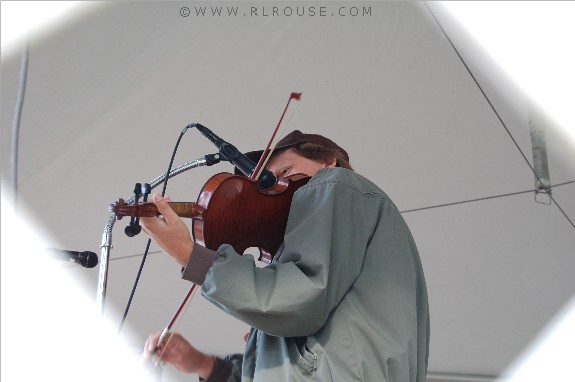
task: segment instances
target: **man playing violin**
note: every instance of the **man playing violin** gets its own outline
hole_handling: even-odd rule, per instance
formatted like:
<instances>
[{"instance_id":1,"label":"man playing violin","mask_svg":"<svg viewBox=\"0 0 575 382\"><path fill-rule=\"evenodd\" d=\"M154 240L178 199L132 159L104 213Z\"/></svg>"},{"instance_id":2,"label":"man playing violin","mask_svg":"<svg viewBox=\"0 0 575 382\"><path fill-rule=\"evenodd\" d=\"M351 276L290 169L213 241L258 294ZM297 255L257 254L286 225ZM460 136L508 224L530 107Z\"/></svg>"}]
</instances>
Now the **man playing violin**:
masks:
<instances>
[{"instance_id":1,"label":"man playing violin","mask_svg":"<svg viewBox=\"0 0 575 382\"><path fill-rule=\"evenodd\" d=\"M410 231L393 202L374 184L351 169L347 152L329 139L317 134L305 134L296 130L280 140L266 167L277 176L304 174L311 177L308 183L297 190L293 197L283 243L268 266L258 269L252 256L239 256L229 244L213 251L194 242L186 225L171 209L166 198L155 195L153 200L162 216L141 218L143 229L167 253L184 267L183 278L201 286L203 296L220 308L251 326L244 354L220 358L200 352L176 333L161 356L162 360L187 373L196 373L205 381L424 381L427 367L429 340L429 318L426 286L418 252ZM149 358L156 348L160 333L148 337L144 356ZM260 151L245 154L258 161Z\"/></svg>"}]
</instances>

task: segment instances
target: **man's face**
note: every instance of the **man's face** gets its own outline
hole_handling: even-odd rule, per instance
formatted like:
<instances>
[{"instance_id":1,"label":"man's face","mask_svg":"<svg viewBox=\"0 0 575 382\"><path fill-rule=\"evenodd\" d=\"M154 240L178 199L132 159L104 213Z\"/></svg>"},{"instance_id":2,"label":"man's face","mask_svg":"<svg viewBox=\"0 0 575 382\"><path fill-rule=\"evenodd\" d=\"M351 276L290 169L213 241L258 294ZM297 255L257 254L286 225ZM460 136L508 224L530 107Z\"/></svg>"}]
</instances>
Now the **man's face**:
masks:
<instances>
[{"instance_id":1,"label":"man's face","mask_svg":"<svg viewBox=\"0 0 575 382\"><path fill-rule=\"evenodd\" d=\"M296 174L304 174L310 176L314 176L319 169L330 167L335 167L336 163L335 158L332 163L326 163L306 158L296 153L296 152L292 147L279 152L271 157L266 167L269 170L276 176L283 176L285 177Z\"/></svg>"}]
</instances>

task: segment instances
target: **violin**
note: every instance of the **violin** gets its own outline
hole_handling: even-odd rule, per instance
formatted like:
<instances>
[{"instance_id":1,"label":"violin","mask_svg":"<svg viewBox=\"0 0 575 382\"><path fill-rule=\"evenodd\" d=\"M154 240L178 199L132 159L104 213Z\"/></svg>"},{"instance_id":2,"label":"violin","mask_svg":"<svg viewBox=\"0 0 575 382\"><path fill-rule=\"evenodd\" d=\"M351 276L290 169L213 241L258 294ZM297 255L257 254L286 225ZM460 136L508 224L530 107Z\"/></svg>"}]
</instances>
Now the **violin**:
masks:
<instances>
[{"instance_id":1,"label":"violin","mask_svg":"<svg viewBox=\"0 0 575 382\"><path fill-rule=\"evenodd\" d=\"M287 177L278 177L273 187L260 188L258 179L274 149L271 144L279 129L291 101L300 99L302 93L291 93L290 97L269 142L252 174L248 177L224 173L215 174L203 186L195 203L189 202L170 202L169 204L178 216L192 219L192 233L194 241L207 248L215 251L223 244L230 244L240 256L249 248L258 248L260 252L259 260L270 264L283 241L292 199L295 192L309 181L310 177L303 174L298 174ZM109 209L119 219L125 216L136 217L151 217L161 215L154 203L147 203L128 205L120 198L115 204L111 204ZM191 299L196 290L197 284L193 284L170 321L163 331L156 346L157 351L186 305ZM169 342L171 336L165 342Z\"/></svg>"},{"instance_id":2,"label":"violin","mask_svg":"<svg viewBox=\"0 0 575 382\"><path fill-rule=\"evenodd\" d=\"M225 173L219 173L210 178L202 187L196 202L170 202L169 204L178 216L192 219L192 233L194 241L212 250L217 250L221 244L229 244L241 255L249 248L255 247L260 250L259 260L269 264L283 241L293 194L311 178L302 174L290 176L289 178L279 177L275 185L268 189L260 189L256 180L242 176ZM147 203L129 205L120 199L115 203L110 205L110 210L119 219L125 216L138 217L148 217L161 215L154 203Z\"/></svg>"}]
</instances>

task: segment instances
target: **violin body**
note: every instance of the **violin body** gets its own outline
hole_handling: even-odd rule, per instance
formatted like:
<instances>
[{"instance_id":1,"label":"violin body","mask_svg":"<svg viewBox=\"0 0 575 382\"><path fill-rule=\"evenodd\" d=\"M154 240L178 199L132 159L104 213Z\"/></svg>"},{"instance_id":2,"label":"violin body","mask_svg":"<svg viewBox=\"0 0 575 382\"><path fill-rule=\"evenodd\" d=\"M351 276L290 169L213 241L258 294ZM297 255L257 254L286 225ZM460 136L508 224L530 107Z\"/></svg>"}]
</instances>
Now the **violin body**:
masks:
<instances>
[{"instance_id":1,"label":"violin body","mask_svg":"<svg viewBox=\"0 0 575 382\"><path fill-rule=\"evenodd\" d=\"M292 199L295 191L308 182L311 177L303 175L295 175L289 178L279 178L275 186L266 190L260 190L257 185L257 181L248 178L227 173L220 173L215 175L207 181L198 197L196 205L205 209L200 218L192 218L193 222L192 232L195 241L212 250L217 250L221 244L231 244L239 254L243 254L247 248L256 247L260 250L259 260L269 264L282 243Z\"/></svg>"},{"instance_id":2,"label":"violin body","mask_svg":"<svg viewBox=\"0 0 575 382\"><path fill-rule=\"evenodd\" d=\"M192 218L192 233L194 241L212 250L216 250L223 244L230 244L241 255L249 248L259 248L260 253L259 260L269 264L283 241L293 195L298 189L309 181L310 177L302 174L284 178L280 177L274 186L263 191L259 188L256 180L228 173L219 173L210 178L204 185L195 203L185 202L170 202L169 204L180 217ZM110 205L110 210L120 219L124 216L140 217L161 215L153 203L144 203L136 205L128 205L120 198L115 204Z\"/></svg>"}]
</instances>

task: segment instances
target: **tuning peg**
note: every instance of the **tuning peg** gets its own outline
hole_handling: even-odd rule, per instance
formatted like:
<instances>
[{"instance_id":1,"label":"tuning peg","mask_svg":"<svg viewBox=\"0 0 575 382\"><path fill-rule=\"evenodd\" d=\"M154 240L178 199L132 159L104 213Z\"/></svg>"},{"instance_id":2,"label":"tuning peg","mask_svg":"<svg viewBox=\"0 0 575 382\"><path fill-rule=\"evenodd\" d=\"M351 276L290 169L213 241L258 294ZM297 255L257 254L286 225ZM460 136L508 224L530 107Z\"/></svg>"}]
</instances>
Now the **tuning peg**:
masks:
<instances>
[{"instance_id":1,"label":"tuning peg","mask_svg":"<svg viewBox=\"0 0 575 382\"><path fill-rule=\"evenodd\" d=\"M129 225L125 227L124 231L127 236L132 237L137 235L141 232L142 228L138 223L132 224L131 222Z\"/></svg>"}]
</instances>

